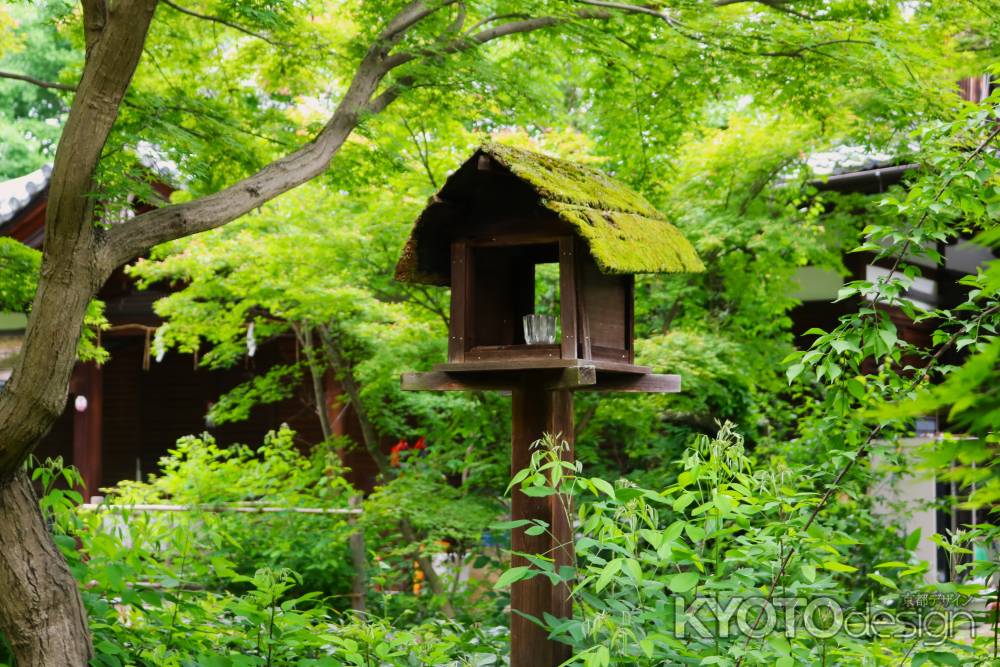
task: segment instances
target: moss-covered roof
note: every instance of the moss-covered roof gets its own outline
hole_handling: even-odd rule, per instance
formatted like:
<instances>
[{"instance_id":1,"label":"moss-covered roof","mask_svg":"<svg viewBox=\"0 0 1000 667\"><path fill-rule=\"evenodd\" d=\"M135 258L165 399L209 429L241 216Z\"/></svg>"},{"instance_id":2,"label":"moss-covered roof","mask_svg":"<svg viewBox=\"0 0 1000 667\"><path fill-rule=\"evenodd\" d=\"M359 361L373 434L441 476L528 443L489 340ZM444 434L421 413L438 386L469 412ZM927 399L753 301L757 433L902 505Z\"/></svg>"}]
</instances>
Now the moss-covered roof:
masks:
<instances>
[{"instance_id":1,"label":"moss-covered roof","mask_svg":"<svg viewBox=\"0 0 1000 667\"><path fill-rule=\"evenodd\" d=\"M430 265L422 266L421 257L429 240L421 228L440 217L440 213L431 211L436 206L446 205L465 189L471 189L468 172L475 170L481 156L488 156L528 186L538 198L535 204L549 210L574 229L587 243L591 253L601 270L611 274L658 272L699 272L705 269L692 244L643 197L601 171L580 164L525 150L488 142L449 179L418 220L397 267L397 280L448 284L448 277ZM472 220L466 219L464 225L472 224Z\"/></svg>"}]
</instances>

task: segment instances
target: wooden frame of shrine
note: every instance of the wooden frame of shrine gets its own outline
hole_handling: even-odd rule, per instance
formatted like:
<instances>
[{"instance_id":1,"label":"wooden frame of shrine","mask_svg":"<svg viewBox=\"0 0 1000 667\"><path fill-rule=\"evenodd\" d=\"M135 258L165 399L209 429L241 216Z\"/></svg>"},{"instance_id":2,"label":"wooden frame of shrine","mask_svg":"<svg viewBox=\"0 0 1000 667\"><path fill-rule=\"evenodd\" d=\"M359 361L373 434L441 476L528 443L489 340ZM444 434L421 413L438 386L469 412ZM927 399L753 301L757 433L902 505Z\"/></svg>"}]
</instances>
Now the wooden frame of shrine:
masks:
<instances>
[{"instance_id":1,"label":"wooden frame of shrine","mask_svg":"<svg viewBox=\"0 0 1000 667\"><path fill-rule=\"evenodd\" d=\"M568 444L561 455L573 460L573 391L666 393L680 391L680 376L658 374L634 363L634 273L692 272L705 270L692 245L643 198L599 170L544 155L497 144L486 144L453 173L418 218L396 269L397 280L452 287L447 361L426 372L403 374L403 390L454 391L508 390L512 396L512 474L530 464L532 444L549 432ZM569 647L549 639L545 630L528 618L571 618L573 604L566 586L553 586L545 576L514 582L511 593L511 667L555 667L570 657ZM544 520L550 532L530 537L523 528L512 531L514 566L522 564L518 553L550 554L557 567L574 564L572 527L562 498L528 496L515 489L512 493L512 519ZM551 312L552 340L529 340L526 316L539 315L536 274L541 264L558 265L558 312Z\"/></svg>"}]
</instances>

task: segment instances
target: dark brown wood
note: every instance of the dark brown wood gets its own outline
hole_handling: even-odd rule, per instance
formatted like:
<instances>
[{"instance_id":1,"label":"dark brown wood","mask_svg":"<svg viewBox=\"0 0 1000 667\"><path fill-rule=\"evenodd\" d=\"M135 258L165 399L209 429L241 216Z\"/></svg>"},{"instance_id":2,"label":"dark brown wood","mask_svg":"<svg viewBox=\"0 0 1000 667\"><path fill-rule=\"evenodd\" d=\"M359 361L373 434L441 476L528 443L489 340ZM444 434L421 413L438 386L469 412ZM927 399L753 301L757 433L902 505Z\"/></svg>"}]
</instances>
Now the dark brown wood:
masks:
<instances>
[{"instance_id":1,"label":"dark brown wood","mask_svg":"<svg viewBox=\"0 0 1000 667\"><path fill-rule=\"evenodd\" d=\"M533 360L560 359L560 346L556 344L546 345L532 345L516 344L514 345L480 346L473 347L466 352L466 362Z\"/></svg>"},{"instance_id":2,"label":"dark brown wood","mask_svg":"<svg viewBox=\"0 0 1000 667\"><path fill-rule=\"evenodd\" d=\"M582 284L584 273L580 268L587 253L579 253L576 258L575 277L576 275L575 296L577 304L578 322L579 356L587 360L592 359L592 347L589 315L587 305L587 295Z\"/></svg>"},{"instance_id":3,"label":"dark brown wood","mask_svg":"<svg viewBox=\"0 0 1000 667\"><path fill-rule=\"evenodd\" d=\"M523 231L511 233L510 228L512 224L518 224L508 217L504 217L496 228L485 228L481 225L477 225L473 230L475 234L465 239L471 247L500 247L523 246L527 248L538 246L555 246L566 237L557 233L552 229L537 230L533 227L539 223L533 221L521 224L532 225ZM543 253L547 256L535 261L557 261L557 255L552 249L548 249Z\"/></svg>"},{"instance_id":4,"label":"dark brown wood","mask_svg":"<svg viewBox=\"0 0 1000 667\"><path fill-rule=\"evenodd\" d=\"M614 347L609 347L601 345L594 345L592 348L592 356L593 360L601 360L615 362L625 364L629 363L629 355L626 349Z\"/></svg>"},{"instance_id":5,"label":"dark brown wood","mask_svg":"<svg viewBox=\"0 0 1000 667\"><path fill-rule=\"evenodd\" d=\"M467 244L461 240L451 243L451 281L452 285L448 350L448 358L450 362L460 362L464 361L467 342L467 318L468 284L470 271Z\"/></svg>"},{"instance_id":6,"label":"dark brown wood","mask_svg":"<svg viewBox=\"0 0 1000 667\"><path fill-rule=\"evenodd\" d=\"M466 307L470 337L466 349L468 358L470 349L480 347L493 348L524 344L522 317L534 311L534 264L543 261L555 261L558 256L557 244L543 244L503 246L492 244L470 246L471 281L468 287L469 301ZM518 356L515 354L505 355L501 352L498 356Z\"/></svg>"},{"instance_id":7,"label":"dark brown wood","mask_svg":"<svg viewBox=\"0 0 1000 667\"><path fill-rule=\"evenodd\" d=\"M12 481L0 482L0 631L11 645L17 665L36 667L85 667L92 654L92 650L85 610L73 576L53 541L47 522L42 516L28 473L22 470Z\"/></svg>"},{"instance_id":8,"label":"dark brown wood","mask_svg":"<svg viewBox=\"0 0 1000 667\"><path fill-rule=\"evenodd\" d=\"M571 603L564 588L554 587L546 577L538 576L511 585L511 667L555 667L569 657L568 647L549 640L547 631L525 616L542 620L546 613L566 618L571 612ZM531 458L531 445L546 432L562 433L562 439L572 442L572 395L568 392L555 392L526 387L513 391L512 474L528 466ZM515 489L512 493L512 518L545 521L553 535L527 536L523 527L512 531L512 566L527 566L527 560L516 553L550 554L554 545L560 546L558 559L572 557L567 545L572 541L572 532L561 505L556 513L552 497L532 498Z\"/></svg>"},{"instance_id":9,"label":"dark brown wood","mask_svg":"<svg viewBox=\"0 0 1000 667\"><path fill-rule=\"evenodd\" d=\"M561 494L549 497L551 521L551 552L557 572L566 567L575 568L575 549L573 525L573 508L571 495ZM564 447L561 451L562 461L574 462L574 421L573 396L570 391L556 391L551 393L551 403L548 432L558 436L558 442ZM572 618L573 610L570 584L560 584L552 588L550 613L557 618ZM552 649L552 665L558 665L570 659L572 655L570 647L562 643L550 642Z\"/></svg>"},{"instance_id":10,"label":"dark brown wood","mask_svg":"<svg viewBox=\"0 0 1000 667\"><path fill-rule=\"evenodd\" d=\"M575 241L573 237L563 237L559 242L560 291L561 357L565 359L574 359L578 357L577 324L575 257Z\"/></svg>"},{"instance_id":11,"label":"dark brown wood","mask_svg":"<svg viewBox=\"0 0 1000 667\"><path fill-rule=\"evenodd\" d=\"M506 373L498 372L478 373L451 373L439 372L405 373L401 376L401 389L405 391L500 391L511 390L528 382L533 386L552 390L559 389L574 389L594 385L597 381L597 373L594 366L575 366L566 368L534 371L528 379L522 370Z\"/></svg>"},{"instance_id":12,"label":"dark brown wood","mask_svg":"<svg viewBox=\"0 0 1000 667\"><path fill-rule=\"evenodd\" d=\"M511 391L513 398L512 475L530 464L531 445L547 433L557 435L565 444L559 456L573 462L573 391L679 392L680 376L651 374L650 368L634 366L634 276L603 274L576 230L548 214L539 214L537 195L492 160L481 157L476 164L476 179L461 170L451 192L427 208L420 221L425 234L414 243L426 245L420 269L443 283L447 243L451 241L452 327L448 363L435 366L432 372L403 374L400 388L417 391ZM572 617L572 601L568 585L553 586L546 576L514 583L511 592L511 666L516 667L554 667L572 658L569 647L547 639L547 631L536 620ZM560 568L575 566L571 499L560 495L533 499L515 489L512 494L512 518L545 521L550 531L544 535L528 536L523 527L512 531L513 567L528 564L521 554L546 554ZM549 345L526 345L521 318L536 311L535 286L537 265L559 262L560 341ZM438 237L429 244L426 234Z\"/></svg>"},{"instance_id":13,"label":"dark brown wood","mask_svg":"<svg viewBox=\"0 0 1000 667\"><path fill-rule=\"evenodd\" d=\"M634 319L635 279L633 275L629 275L625 277L626 288L625 303L626 310L625 319L625 341L627 353L627 359L628 363L634 363L635 333Z\"/></svg>"},{"instance_id":14,"label":"dark brown wood","mask_svg":"<svg viewBox=\"0 0 1000 667\"><path fill-rule=\"evenodd\" d=\"M579 279L587 310L591 346L617 349L626 354L622 358L627 359L626 325L627 315L627 276L603 274L589 253L581 257Z\"/></svg>"},{"instance_id":15,"label":"dark brown wood","mask_svg":"<svg viewBox=\"0 0 1000 667\"><path fill-rule=\"evenodd\" d=\"M94 363L78 364L71 382L73 394L84 397L88 403L82 412L73 408L73 463L79 471L83 480L82 492L85 498L97 494L101 482L103 445L102 430L103 404L103 385L101 368Z\"/></svg>"},{"instance_id":16,"label":"dark brown wood","mask_svg":"<svg viewBox=\"0 0 1000 667\"><path fill-rule=\"evenodd\" d=\"M550 344L537 344L531 345L521 344L499 345L484 345L476 346L470 349L470 353L474 354L496 352L519 352L523 354L538 353L531 356L538 356L543 357L552 356L559 357L558 353L560 349L560 345L556 343ZM509 356L504 358L513 358L513 354Z\"/></svg>"},{"instance_id":17,"label":"dark brown wood","mask_svg":"<svg viewBox=\"0 0 1000 667\"><path fill-rule=\"evenodd\" d=\"M578 366L594 366L599 372L604 371L637 375L651 374L651 369L647 367L606 360L568 359L505 359L503 360L487 360L471 362L436 364L431 370L452 373L474 373L504 371L526 371L542 369L563 368Z\"/></svg>"},{"instance_id":18,"label":"dark brown wood","mask_svg":"<svg viewBox=\"0 0 1000 667\"><path fill-rule=\"evenodd\" d=\"M99 494L102 481L103 455L103 369L94 362L86 364L89 389L88 404L86 412L87 418L87 465L89 473L84 479L88 495Z\"/></svg>"},{"instance_id":19,"label":"dark brown wood","mask_svg":"<svg viewBox=\"0 0 1000 667\"><path fill-rule=\"evenodd\" d=\"M590 391L632 393L677 393L681 391L681 376L665 374L646 374L642 375L620 374L598 373L597 384L579 387L576 391Z\"/></svg>"},{"instance_id":20,"label":"dark brown wood","mask_svg":"<svg viewBox=\"0 0 1000 667\"><path fill-rule=\"evenodd\" d=\"M591 366L568 367L561 370L557 368L501 371L493 370L476 372L465 369L450 372L436 371L420 373L404 373L401 377L401 389L409 391L509 391L529 383L540 388L586 391L630 393L677 393L681 391L681 376L672 374L626 373L601 370L599 362ZM530 376L526 379L525 372L531 372Z\"/></svg>"}]
</instances>

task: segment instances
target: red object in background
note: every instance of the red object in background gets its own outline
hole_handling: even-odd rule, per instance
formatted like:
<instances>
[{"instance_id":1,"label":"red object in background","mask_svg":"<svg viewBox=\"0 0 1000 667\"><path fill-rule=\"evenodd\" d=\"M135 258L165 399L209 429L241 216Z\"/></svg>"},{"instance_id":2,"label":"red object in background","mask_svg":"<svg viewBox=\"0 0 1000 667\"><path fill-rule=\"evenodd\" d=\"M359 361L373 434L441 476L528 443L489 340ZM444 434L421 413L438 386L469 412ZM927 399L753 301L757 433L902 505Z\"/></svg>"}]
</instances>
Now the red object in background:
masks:
<instances>
[{"instance_id":1,"label":"red object in background","mask_svg":"<svg viewBox=\"0 0 1000 667\"><path fill-rule=\"evenodd\" d=\"M392 467L398 467L400 463L400 458L401 452L409 448L408 441L400 439L390 450L390 463Z\"/></svg>"},{"instance_id":2,"label":"red object in background","mask_svg":"<svg viewBox=\"0 0 1000 667\"><path fill-rule=\"evenodd\" d=\"M412 450L427 450L426 438L422 436L417 439L412 447L407 440L401 439L390 449L390 464L394 467L399 467L401 459L402 452Z\"/></svg>"}]
</instances>

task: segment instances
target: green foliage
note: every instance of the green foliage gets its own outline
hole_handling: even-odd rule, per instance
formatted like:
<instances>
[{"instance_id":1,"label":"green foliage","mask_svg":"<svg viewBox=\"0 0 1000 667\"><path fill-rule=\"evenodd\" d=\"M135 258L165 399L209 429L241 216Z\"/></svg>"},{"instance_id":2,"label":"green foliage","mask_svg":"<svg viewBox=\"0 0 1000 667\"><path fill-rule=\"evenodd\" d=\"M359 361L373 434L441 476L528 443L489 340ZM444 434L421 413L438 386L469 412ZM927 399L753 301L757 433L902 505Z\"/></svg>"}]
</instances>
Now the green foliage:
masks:
<instances>
[{"instance_id":1,"label":"green foliage","mask_svg":"<svg viewBox=\"0 0 1000 667\"><path fill-rule=\"evenodd\" d=\"M860 307L830 332L817 331L811 349L789 356L787 374L790 382L806 382L820 393L810 408L809 431L801 429L802 442L811 455L820 450L840 460L840 467L871 450L890 449L883 441L907 426L907 418L929 413L951 405L952 428L967 429L974 435L990 438L996 422L991 416L991 392L977 389L991 385L997 369L991 358L997 328L1000 324L995 262L988 265L983 275L964 278L961 282L968 291L965 301L952 310L925 310L907 299L904 293L920 273L917 262L939 267L944 261L935 244L996 231L999 163L992 145L997 138L995 96L984 105L963 104L950 121L933 124L914 133L927 166L905 191L892 192L878 201L858 250L872 251L894 268L881 278L848 283L840 292L839 299L857 299ZM896 308L915 321L931 324L936 351L924 350L897 335L897 330L885 306ZM968 442L970 458L986 464L990 459L978 442ZM961 460L962 444L954 443L943 448ZM951 363L970 351L974 352L960 371ZM939 468L945 461L935 454L932 464Z\"/></svg>"},{"instance_id":2,"label":"green foliage","mask_svg":"<svg viewBox=\"0 0 1000 667\"><path fill-rule=\"evenodd\" d=\"M344 575L343 548L349 528L339 515L216 513L213 508L240 503L287 507L344 507L349 490L327 452L306 457L297 452L287 429L271 436L255 454L244 448L221 450L209 440L186 437L163 463L164 473L147 483L125 483L104 501L126 507L79 508L80 494L60 487L80 484L78 473L56 461L35 469L33 476L43 488L42 510L53 524L57 541L79 582L89 615L96 653L95 666L142 665L172 667L187 665L304 665L331 666L492 664L503 650L504 631L433 620L416 623L409 613L394 618L360 617L343 612L343 599L331 594L331 578ZM153 513L127 509L136 503L187 504L191 511ZM303 568L303 575L288 569L290 563ZM345 590L342 581L332 589Z\"/></svg>"},{"instance_id":3,"label":"green foliage","mask_svg":"<svg viewBox=\"0 0 1000 667\"><path fill-rule=\"evenodd\" d=\"M275 403L292 397L303 378L302 368L296 364L290 365L276 365L263 374L255 377L239 385L220 397L218 401L212 405L206 416L207 420L216 425L245 420L249 417L251 408L257 405Z\"/></svg>"},{"instance_id":4,"label":"green foliage","mask_svg":"<svg viewBox=\"0 0 1000 667\"><path fill-rule=\"evenodd\" d=\"M146 504L178 505L195 508L190 515L154 515L140 518L168 531L172 525L199 545L199 565L196 569L193 555L187 556L187 563L201 573L190 577L211 575L213 559L222 558L246 577L262 566L273 569L292 568L302 579L298 590L326 591L329 595L349 589L350 574L346 548L347 537L352 531L344 514L247 513L212 513L213 506L230 505L288 508L345 508L353 491L344 479L335 450L327 446L316 447L307 457L297 449L293 432L284 427L255 449L243 446L221 448L208 436L182 438L168 456L160 461L161 473L144 482L123 482L110 493L105 502L117 505Z\"/></svg>"},{"instance_id":5,"label":"green foliage","mask_svg":"<svg viewBox=\"0 0 1000 667\"><path fill-rule=\"evenodd\" d=\"M848 633L843 619L853 612L873 617L895 611L908 593L919 592L976 594L980 587L922 583L923 566L908 553L917 542L899 539L876 553L866 552L856 523L843 525L814 514L822 501L814 482L822 467L794 469L758 466L730 424L723 425L714 439L703 435L677 461L676 483L651 488L580 475L580 466L560 461L557 442L550 438L537 443L530 467L515 476L511 484L532 495L568 494L574 498L582 534L576 541L576 566L557 570L544 554L527 554L531 565L508 570L497 586L537 576L572 585L576 614L574 620L543 619L556 637L574 647L572 663L590 666L686 664L904 664L908 656L923 656L937 664L974 664L992 644L989 637L944 640L932 634L913 637L900 616L874 634L857 625ZM762 603L778 586L777 598L799 598L803 607L817 598L841 609L841 618L820 615L809 619L821 632L806 631L802 607L776 605L775 619L768 617L761 635L754 636ZM895 530L890 524L865 527L865 534ZM746 600L755 601L738 612Z\"/></svg>"},{"instance_id":6,"label":"green foliage","mask_svg":"<svg viewBox=\"0 0 1000 667\"><path fill-rule=\"evenodd\" d=\"M750 377L736 365L743 351L728 338L704 332L677 329L665 335L656 335L637 341L637 358L657 371L681 375L682 392L678 394L579 396L576 452L591 474L611 478L626 476L638 483L652 483L674 475L671 465L680 455L692 432L711 431L715 419L724 419L739 423L750 423L754 387Z\"/></svg>"},{"instance_id":7,"label":"green foliage","mask_svg":"<svg viewBox=\"0 0 1000 667\"><path fill-rule=\"evenodd\" d=\"M41 253L11 238L3 237L0 240L0 312L4 311L27 314L30 310L36 292L41 262ZM89 303L84 319L83 328L77 349L78 358L82 361L106 361L108 354L98 343L98 331L106 328L110 325L104 316L104 303L95 299Z\"/></svg>"},{"instance_id":8,"label":"green foliage","mask_svg":"<svg viewBox=\"0 0 1000 667\"><path fill-rule=\"evenodd\" d=\"M41 261L41 253L13 239L0 237L0 311L27 313L34 298Z\"/></svg>"},{"instance_id":9,"label":"green foliage","mask_svg":"<svg viewBox=\"0 0 1000 667\"><path fill-rule=\"evenodd\" d=\"M568 15L581 7L563 3L506 0L451 4L420 22L399 50L427 54L389 76L402 95L387 112L366 117L322 178L224 229L156 249L130 271L140 280L179 288L156 306L166 321L156 347L195 353L212 369L242 363L253 343L294 336L302 354L221 398L210 416L217 422L241 419L254 404L283 398L293 383L329 372L358 384L357 407L366 412L376 440L427 437L426 454L404 457L367 504L363 528L377 560L370 600L386 618L360 621L343 615L349 524L331 516L222 514L204 506L241 502L343 509L350 494L334 451L351 445L332 439L303 456L283 430L258 449L222 449L203 437L184 440L152 483L120 486L116 501L183 503L202 509L178 515L87 513L43 471L44 507L83 587L102 664L486 664L505 651L502 638L475 626L433 622L441 596L401 594L418 555L454 550L488 562L495 556L477 545L481 533L499 511L495 495L509 481L508 410L503 397L402 393L398 373L425 369L444 357L447 294L393 282L390 274L413 218L449 171L486 139L595 164L637 192L641 211L660 210L693 243L707 270L699 275L641 277L637 284L638 361L684 376L682 395L578 399L578 450L590 477L538 453L535 469L520 479L542 496L560 473L577 494L584 533L576 573L578 620L554 629L586 664L734 664L948 664L977 659L965 646L912 646L877 638L748 642L722 637L681 643L671 632L676 613L669 599L707 592L723 599L775 589L828 594L852 608L898 590L921 590L910 540L872 514L868 453L896 460L894 439L915 415L945 409L972 438L946 438L927 455L935 468L957 461L955 481L980 484L972 504L995 501L997 265L967 283L969 300L951 312L921 312L903 297L915 256L939 265L936 243L996 231L998 200L994 99L979 107L956 104L954 77L982 73L996 58L997 14L989 4L837 1L651 3L635 16L579 21L456 54L437 38L500 16ZM177 201L218 190L314 137L344 93L359 57L404 1L325 3L205 1L190 7L241 28L160 6L138 71L104 152L95 194L107 215L140 201L158 204L149 176L183 187ZM56 3L0 9L1 68L73 84L84 58L80 13ZM792 275L805 264L842 270L841 253L857 246L900 264L891 277L848 285L841 296L858 302L858 311L798 354L792 350L788 316ZM68 94L0 81L1 172L17 176L50 157ZM805 156L845 145L921 162L921 175L906 188L873 201L816 193ZM26 312L33 296L38 256L0 240L0 307ZM995 561L958 562L997 534L982 528L934 538L955 561L956 587L996 572ZM960 354L934 359L902 339L878 302L934 325L936 342ZM472 584L453 593L461 617L499 619L503 596ZM534 554L531 567L508 570L500 587L526 576L567 577ZM93 346L101 315L92 310L81 346ZM712 439L715 419L732 419L747 443L728 427ZM411 543L398 530L402 516L420 533Z\"/></svg>"},{"instance_id":10,"label":"green foliage","mask_svg":"<svg viewBox=\"0 0 1000 667\"><path fill-rule=\"evenodd\" d=\"M284 335L295 335L303 354L299 364L280 364L223 396L212 409L211 417L226 420L245 418L252 404L284 398L297 386L293 379L328 372L339 379L349 376L359 385L359 399L377 438L406 439L426 438L439 473L466 477L469 491L490 495L505 476L506 447L494 447L486 458L468 454L469 447L486 448L482 443L505 443L508 419L496 419L503 403L501 397L401 392L398 379L401 372L425 368L444 355L446 337L439 313L446 307L437 293L392 282L387 270L406 230L396 202L381 201L387 215L397 219L387 232L381 215L361 216L355 200L317 184L296 190L257 214L219 231L157 249L150 260L142 260L128 270L145 285L159 281L183 283L184 287L157 302L156 309L167 321L156 337L165 350L200 351L200 363L214 368L243 362L249 334L259 346ZM333 228L326 218L301 213L316 210L342 221ZM348 448L366 443L344 443Z\"/></svg>"},{"instance_id":11,"label":"green foliage","mask_svg":"<svg viewBox=\"0 0 1000 667\"><path fill-rule=\"evenodd\" d=\"M0 70L29 75L44 81L64 82L71 85L70 70L79 66L83 56L73 48L68 34L72 21L73 3L62 0L50 0L37 3L9 3L0 9ZM0 84L0 180L19 177L34 170L53 159L56 145L67 110L67 92L28 85L19 81L1 79Z\"/></svg>"}]
</instances>

